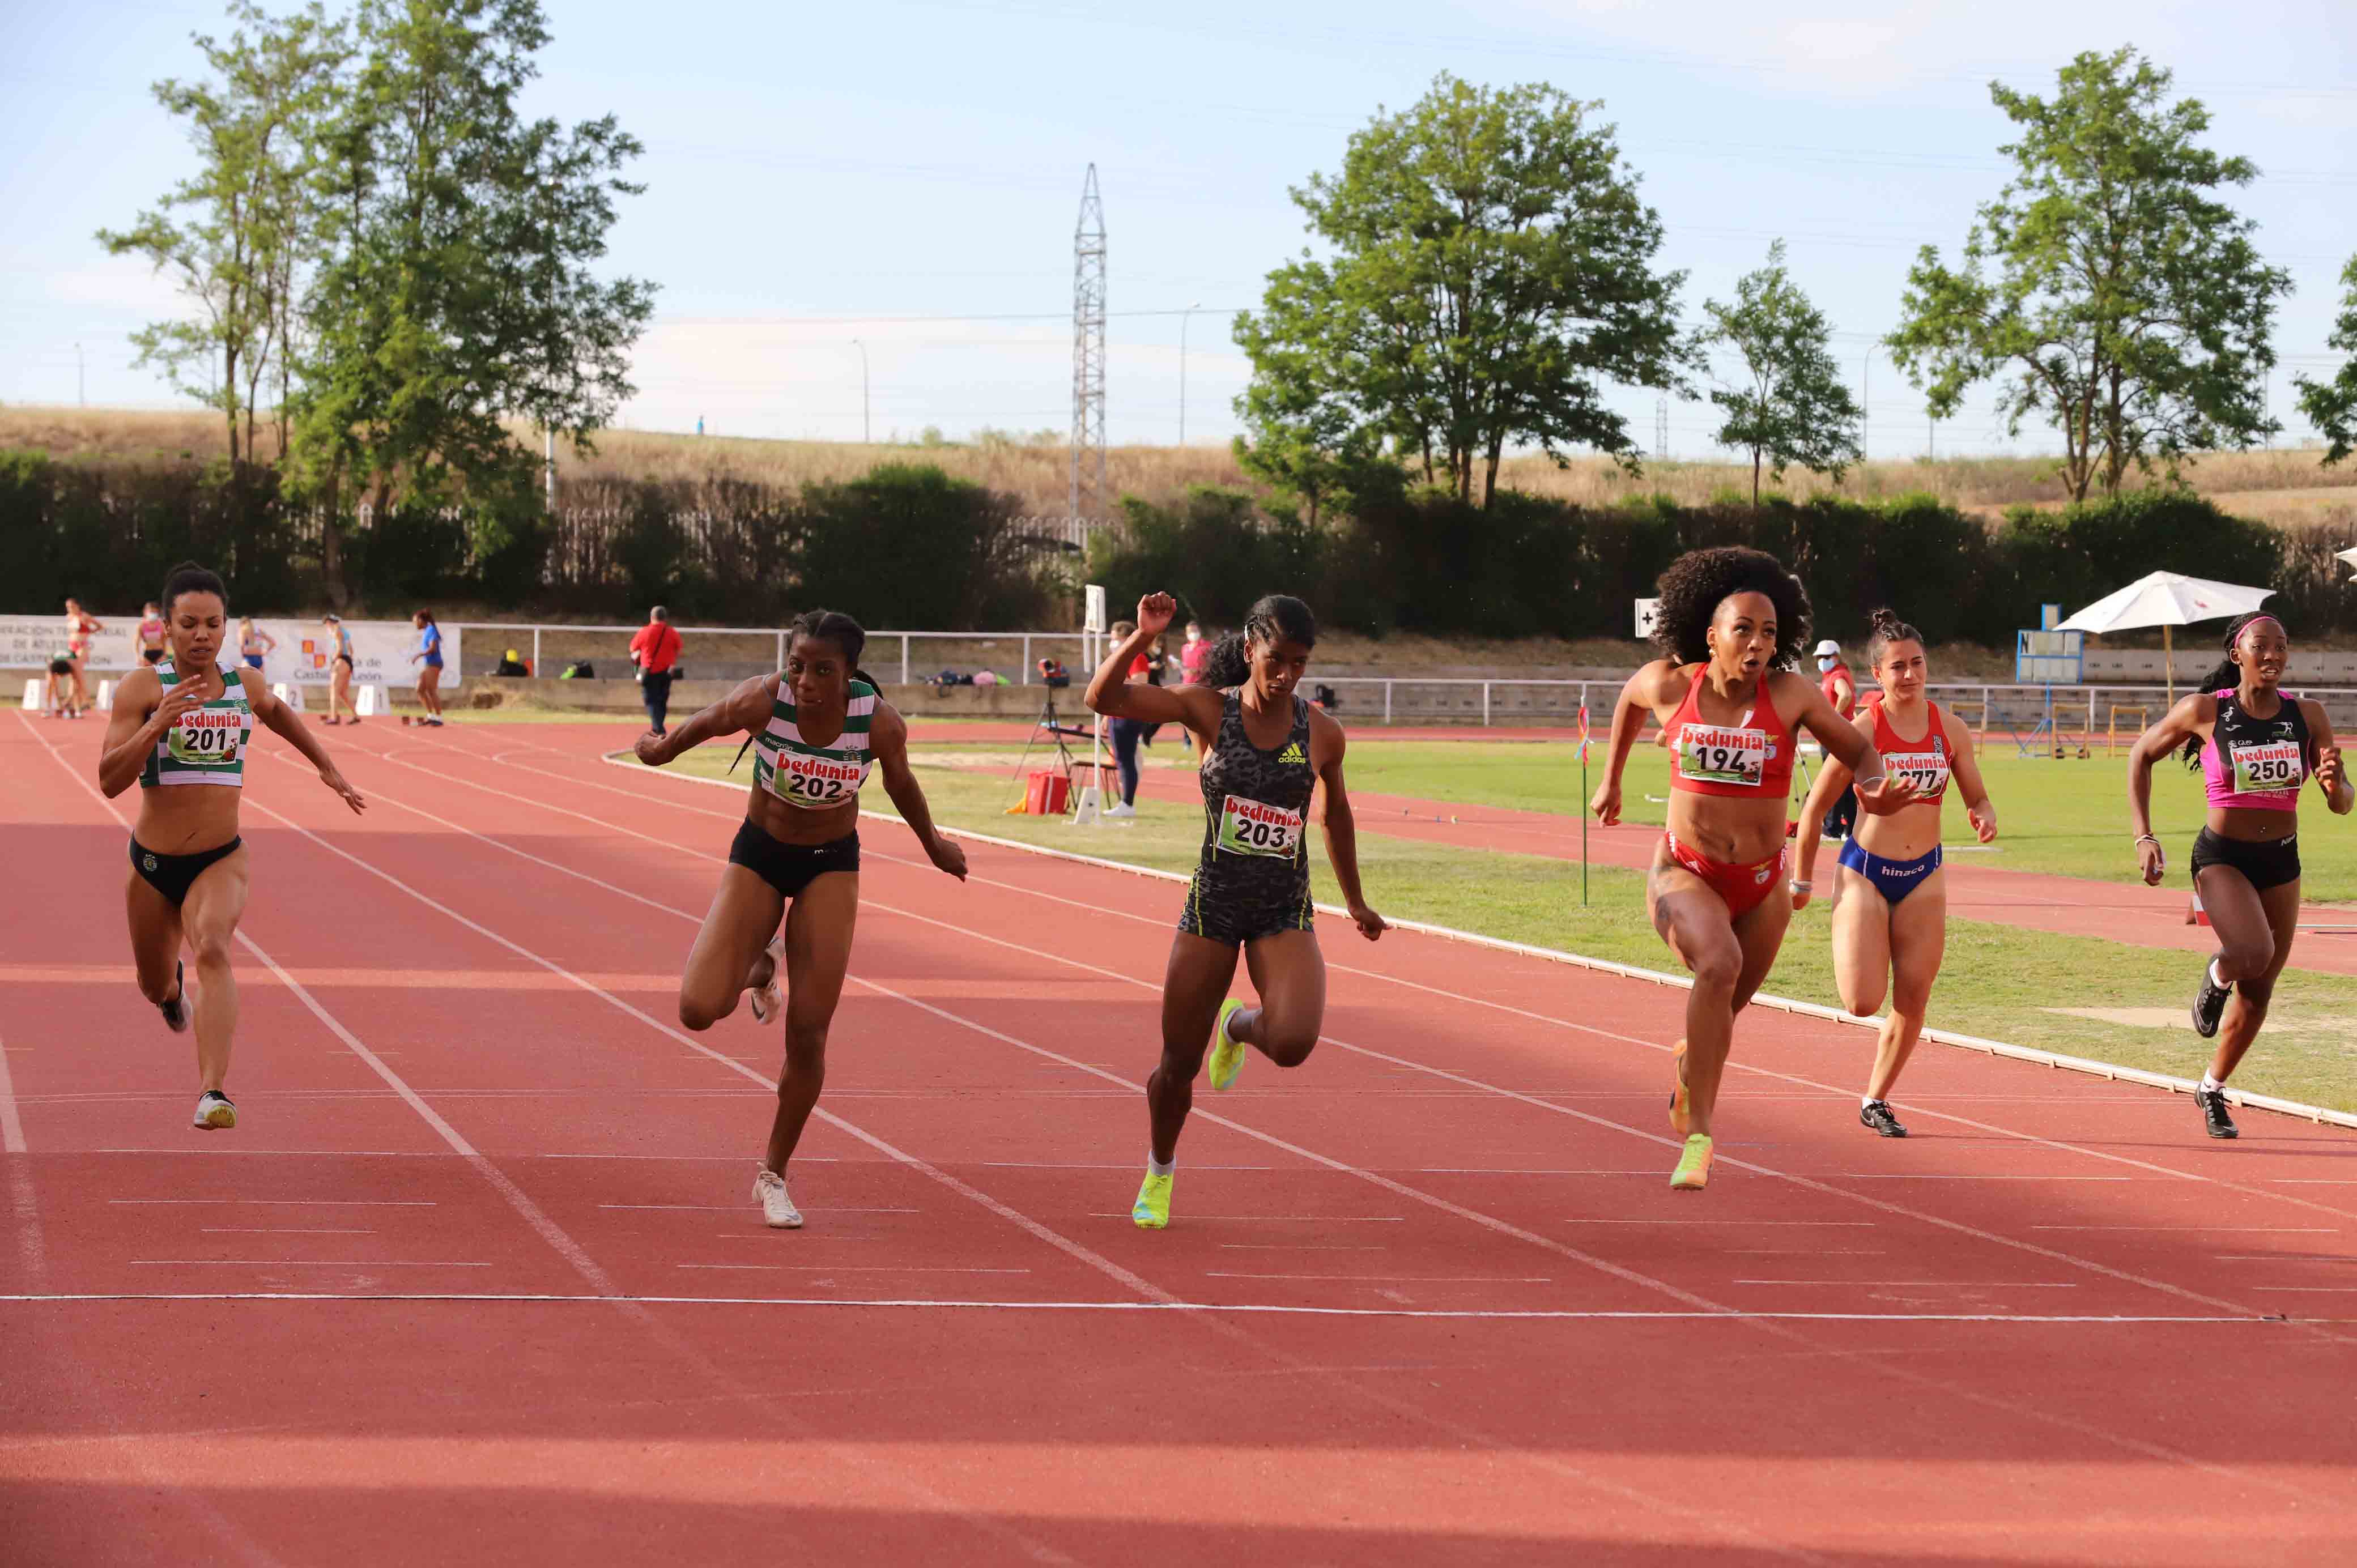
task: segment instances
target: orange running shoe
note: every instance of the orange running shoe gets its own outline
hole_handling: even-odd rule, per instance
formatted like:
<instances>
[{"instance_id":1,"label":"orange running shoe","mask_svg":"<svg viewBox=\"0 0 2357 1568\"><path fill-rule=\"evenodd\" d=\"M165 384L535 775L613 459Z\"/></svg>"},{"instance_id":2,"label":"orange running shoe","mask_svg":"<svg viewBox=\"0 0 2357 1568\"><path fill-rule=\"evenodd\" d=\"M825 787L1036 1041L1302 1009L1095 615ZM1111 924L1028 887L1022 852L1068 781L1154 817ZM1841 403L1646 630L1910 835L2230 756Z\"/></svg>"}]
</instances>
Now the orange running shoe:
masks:
<instances>
[{"instance_id":1,"label":"orange running shoe","mask_svg":"<svg viewBox=\"0 0 2357 1568\"><path fill-rule=\"evenodd\" d=\"M1669 1120L1674 1131L1682 1137L1690 1132L1689 1091L1684 1078L1685 1044L1682 1038L1674 1055L1674 1088L1669 1105Z\"/></svg>"},{"instance_id":2,"label":"orange running shoe","mask_svg":"<svg viewBox=\"0 0 2357 1568\"><path fill-rule=\"evenodd\" d=\"M1674 1189L1698 1190L1706 1187L1713 1154L1713 1140L1709 1134L1693 1133L1686 1137L1681 1158L1674 1172L1670 1184Z\"/></svg>"}]
</instances>

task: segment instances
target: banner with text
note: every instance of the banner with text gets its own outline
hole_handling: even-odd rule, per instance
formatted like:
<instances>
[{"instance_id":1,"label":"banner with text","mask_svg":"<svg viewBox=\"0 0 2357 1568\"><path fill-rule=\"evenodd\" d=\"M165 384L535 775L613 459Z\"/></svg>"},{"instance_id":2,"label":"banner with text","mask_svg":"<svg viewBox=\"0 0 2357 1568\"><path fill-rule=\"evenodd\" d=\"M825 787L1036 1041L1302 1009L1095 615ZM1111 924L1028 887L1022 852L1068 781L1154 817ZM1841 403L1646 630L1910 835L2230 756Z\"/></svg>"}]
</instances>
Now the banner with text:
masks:
<instances>
[{"instance_id":1,"label":"banner with text","mask_svg":"<svg viewBox=\"0 0 2357 1568\"><path fill-rule=\"evenodd\" d=\"M254 621L263 659L262 670L270 681L327 686L338 642L331 628L317 621L261 617ZM414 685L422 664L412 658L418 651L420 633L409 621L347 621L343 625L352 639L355 686L372 683L398 686ZM0 616L0 668L42 669L66 645L63 616ZM116 676L140 664L135 633L140 617L97 617L104 629L92 635L85 669L95 676ZM442 691L455 690L460 682L462 632L454 626L444 628ZM232 621L222 661L239 662L236 625Z\"/></svg>"}]
</instances>

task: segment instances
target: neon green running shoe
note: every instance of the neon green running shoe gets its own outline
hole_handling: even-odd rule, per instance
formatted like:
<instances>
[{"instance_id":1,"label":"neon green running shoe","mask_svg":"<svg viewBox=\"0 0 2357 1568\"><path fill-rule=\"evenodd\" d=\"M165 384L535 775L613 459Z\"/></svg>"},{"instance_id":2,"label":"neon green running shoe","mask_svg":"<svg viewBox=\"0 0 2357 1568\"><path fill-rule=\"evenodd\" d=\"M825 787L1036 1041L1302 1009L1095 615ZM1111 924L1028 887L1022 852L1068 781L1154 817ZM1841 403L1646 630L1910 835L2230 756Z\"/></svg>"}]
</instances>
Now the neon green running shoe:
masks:
<instances>
[{"instance_id":1,"label":"neon green running shoe","mask_svg":"<svg viewBox=\"0 0 2357 1568\"><path fill-rule=\"evenodd\" d=\"M1158 1175L1149 1172L1145 1177L1132 1209L1133 1221L1140 1229L1159 1230L1168 1227L1174 1175Z\"/></svg>"},{"instance_id":2,"label":"neon green running shoe","mask_svg":"<svg viewBox=\"0 0 2357 1568\"><path fill-rule=\"evenodd\" d=\"M1713 1155L1713 1138L1706 1133L1691 1133L1685 1138L1683 1154L1669 1183L1674 1189L1700 1190L1706 1186Z\"/></svg>"},{"instance_id":3,"label":"neon green running shoe","mask_svg":"<svg viewBox=\"0 0 2357 1568\"><path fill-rule=\"evenodd\" d=\"M1232 1039L1228 1033L1228 1025L1231 1018L1243 1004L1240 999L1231 997L1224 1002L1220 1011L1215 1026L1213 1046L1209 1057L1208 1072L1210 1086L1216 1091L1224 1091L1232 1086L1239 1074L1244 1051L1244 1045Z\"/></svg>"}]
</instances>

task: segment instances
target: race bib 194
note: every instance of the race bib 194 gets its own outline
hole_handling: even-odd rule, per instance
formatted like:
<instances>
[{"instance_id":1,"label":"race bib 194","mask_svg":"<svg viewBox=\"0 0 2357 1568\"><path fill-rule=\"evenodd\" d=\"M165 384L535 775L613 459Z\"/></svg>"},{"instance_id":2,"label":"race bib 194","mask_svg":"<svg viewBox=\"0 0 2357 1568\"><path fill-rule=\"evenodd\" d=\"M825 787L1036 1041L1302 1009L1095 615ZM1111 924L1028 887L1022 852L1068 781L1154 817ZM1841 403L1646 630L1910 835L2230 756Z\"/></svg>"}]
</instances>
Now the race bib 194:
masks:
<instances>
[{"instance_id":1,"label":"race bib 194","mask_svg":"<svg viewBox=\"0 0 2357 1568\"><path fill-rule=\"evenodd\" d=\"M805 809L821 810L839 806L856 799L865 774L860 763L817 757L780 749L771 778L771 789L789 804Z\"/></svg>"},{"instance_id":2,"label":"race bib 194","mask_svg":"<svg viewBox=\"0 0 2357 1568\"><path fill-rule=\"evenodd\" d=\"M190 765L219 765L235 762L242 744L245 719L240 712L199 710L183 715L167 732L167 753L176 763Z\"/></svg>"},{"instance_id":3,"label":"race bib 194","mask_svg":"<svg viewBox=\"0 0 2357 1568\"><path fill-rule=\"evenodd\" d=\"M1689 780L1757 789L1763 781L1768 743L1765 730L1716 726L1689 723L1681 727L1677 749L1678 775Z\"/></svg>"},{"instance_id":4,"label":"race bib 194","mask_svg":"<svg viewBox=\"0 0 2357 1568\"><path fill-rule=\"evenodd\" d=\"M2305 771L2301 748L2298 741L2286 741L2234 745L2230 747L2233 789L2237 792L2252 793L2294 789L2302 782Z\"/></svg>"},{"instance_id":5,"label":"race bib 194","mask_svg":"<svg viewBox=\"0 0 2357 1568\"><path fill-rule=\"evenodd\" d=\"M1913 785L1920 798L1934 796L1944 790L1950 779L1949 757L1943 751L1926 750L1919 752L1885 752L1882 758L1888 779L1894 785L1903 782Z\"/></svg>"},{"instance_id":6,"label":"race bib 194","mask_svg":"<svg viewBox=\"0 0 2357 1568\"><path fill-rule=\"evenodd\" d=\"M1300 812L1230 794L1224 800L1216 843L1220 850L1229 853L1290 859L1298 853L1305 820Z\"/></svg>"}]
</instances>

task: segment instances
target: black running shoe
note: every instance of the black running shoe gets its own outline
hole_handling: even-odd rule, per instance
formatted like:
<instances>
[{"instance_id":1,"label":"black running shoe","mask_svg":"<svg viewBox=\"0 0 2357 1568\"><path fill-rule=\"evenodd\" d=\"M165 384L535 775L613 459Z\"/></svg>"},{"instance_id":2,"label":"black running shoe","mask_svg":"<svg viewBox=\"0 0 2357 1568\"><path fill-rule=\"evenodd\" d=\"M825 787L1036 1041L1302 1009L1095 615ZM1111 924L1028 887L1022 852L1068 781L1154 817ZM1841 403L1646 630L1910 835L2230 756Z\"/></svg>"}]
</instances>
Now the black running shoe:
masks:
<instances>
[{"instance_id":1,"label":"black running shoe","mask_svg":"<svg viewBox=\"0 0 2357 1568\"><path fill-rule=\"evenodd\" d=\"M2197 1088L2194 1098L2203 1113L2208 1135L2219 1139L2234 1139L2240 1135L2229 1113L2227 1101L2222 1090L2208 1090Z\"/></svg>"},{"instance_id":2,"label":"black running shoe","mask_svg":"<svg viewBox=\"0 0 2357 1568\"><path fill-rule=\"evenodd\" d=\"M1860 1109L1859 1119L1862 1125L1882 1136L1891 1138L1903 1138L1909 1136L1907 1128L1899 1122L1887 1101L1874 1101L1867 1103Z\"/></svg>"},{"instance_id":3,"label":"black running shoe","mask_svg":"<svg viewBox=\"0 0 2357 1568\"><path fill-rule=\"evenodd\" d=\"M185 1032L188 1026L188 1000L185 984L184 964L176 962L176 975L175 994L170 1000L158 1004L158 1010L167 1027L175 1033Z\"/></svg>"},{"instance_id":4,"label":"black running shoe","mask_svg":"<svg viewBox=\"0 0 2357 1568\"><path fill-rule=\"evenodd\" d=\"M2216 984L2212 978L2212 961L2205 961L2200 985L2190 1011L2192 1026L2198 1035L2205 1038L2215 1036L2233 986Z\"/></svg>"}]
</instances>

